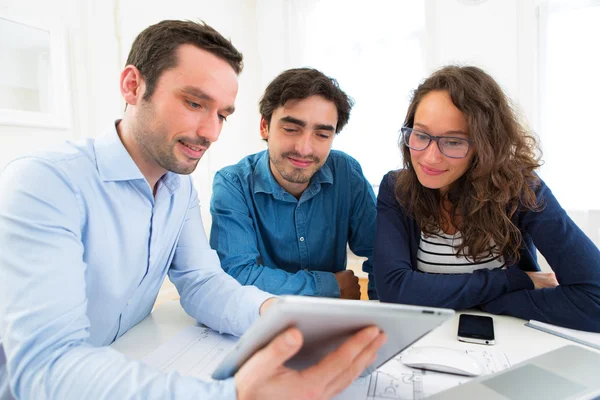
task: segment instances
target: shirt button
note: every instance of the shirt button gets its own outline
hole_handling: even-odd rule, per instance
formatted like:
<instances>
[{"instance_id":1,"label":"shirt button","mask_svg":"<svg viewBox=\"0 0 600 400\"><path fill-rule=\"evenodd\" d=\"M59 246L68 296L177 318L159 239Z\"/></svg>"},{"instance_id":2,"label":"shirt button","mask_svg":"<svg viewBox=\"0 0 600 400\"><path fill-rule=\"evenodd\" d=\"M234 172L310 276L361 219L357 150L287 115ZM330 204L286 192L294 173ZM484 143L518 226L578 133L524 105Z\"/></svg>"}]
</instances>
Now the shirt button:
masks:
<instances>
[{"instance_id":1,"label":"shirt button","mask_svg":"<svg viewBox=\"0 0 600 400\"><path fill-rule=\"evenodd\" d=\"M300 237L299 240L302 242L305 240L304 237Z\"/></svg>"}]
</instances>

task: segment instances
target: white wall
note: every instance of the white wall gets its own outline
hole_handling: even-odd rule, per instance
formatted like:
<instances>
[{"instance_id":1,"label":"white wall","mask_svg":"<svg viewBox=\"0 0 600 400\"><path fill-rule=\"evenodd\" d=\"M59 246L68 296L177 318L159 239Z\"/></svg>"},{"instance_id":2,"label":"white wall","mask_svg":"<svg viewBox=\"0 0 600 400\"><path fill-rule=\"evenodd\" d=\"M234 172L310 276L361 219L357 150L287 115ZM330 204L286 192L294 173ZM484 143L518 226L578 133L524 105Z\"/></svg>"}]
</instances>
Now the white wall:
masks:
<instances>
[{"instance_id":1,"label":"white wall","mask_svg":"<svg viewBox=\"0 0 600 400\"><path fill-rule=\"evenodd\" d=\"M16 126L0 126L0 170L13 158L39 149L43 149L63 140L76 140L86 137L94 137L105 131L116 118L120 118L124 105L118 87L120 71L124 65L131 45L137 34L147 26L165 19L177 19L204 20L232 40L233 44L244 54L245 67L240 77L240 87L236 105L237 112L227 120L220 139L211 149L200 163L194 177L199 190L206 227L210 227L210 216L208 210L212 177L222 167L236 162L245 155L263 149L258 130L259 118L257 102L263 88L259 87L255 5L253 0L196 1L182 0L172 0L167 3L136 0L121 1L117 0L94 1L90 0L54 0L49 2L40 0L3 0L0 6L0 15L30 20L44 18L59 21L63 24L67 34L69 59L71 119L69 128L59 129L35 128Z\"/></svg>"},{"instance_id":2,"label":"white wall","mask_svg":"<svg viewBox=\"0 0 600 400\"><path fill-rule=\"evenodd\" d=\"M219 141L212 146L194 174L200 194L205 225L210 226L208 207L213 174L221 167L238 161L243 156L265 148L258 135L259 116L257 103L266 83L265 78L278 72L278 65L260 66L259 57L266 52L276 53L282 49L258 43L259 33L256 16L271 13L271 23L280 24L281 9L272 8L281 0L236 0L210 1L173 0L166 2L147 0L51 0L1 0L0 14L25 15L32 13L62 22L67 32L71 83L70 95L72 114L69 128L52 129L0 126L0 169L13 157L47 146L60 140L96 136L121 115L124 105L118 90L119 75L133 39L146 26L167 18L203 19L228 37L245 55L245 69L241 76L236 115L228 119ZM537 41L535 0L488 0L476 5L467 5L468 1L448 0L426 0L426 65L430 71L448 63L469 63L478 65L489 71L520 106L530 124L536 129L537 108L536 103ZM260 32L268 32L268 27L262 26Z\"/></svg>"},{"instance_id":3,"label":"white wall","mask_svg":"<svg viewBox=\"0 0 600 400\"><path fill-rule=\"evenodd\" d=\"M427 50L427 65L430 71L447 64L469 64L481 67L495 78L513 101L517 103L530 125L535 128L537 113L536 101L537 37L535 6L535 0L487 0L478 4L471 4L467 1L449 0L426 0Z\"/></svg>"},{"instance_id":4,"label":"white wall","mask_svg":"<svg viewBox=\"0 0 600 400\"><path fill-rule=\"evenodd\" d=\"M20 155L26 154L32 151L45 148L52 144L62 140L71 138L73 134L71 128L57 129L48 129L17 126L0 125L0 170L12 159ZM22 20L29 20L34 19L31 14L34 9L37 16L59 17L59 10L66 24L77 19L77 0L57 0L50 2L44 2L37 0L3 0L0 4L0 16L10 16Z\"/></svg>"}]
</instances>

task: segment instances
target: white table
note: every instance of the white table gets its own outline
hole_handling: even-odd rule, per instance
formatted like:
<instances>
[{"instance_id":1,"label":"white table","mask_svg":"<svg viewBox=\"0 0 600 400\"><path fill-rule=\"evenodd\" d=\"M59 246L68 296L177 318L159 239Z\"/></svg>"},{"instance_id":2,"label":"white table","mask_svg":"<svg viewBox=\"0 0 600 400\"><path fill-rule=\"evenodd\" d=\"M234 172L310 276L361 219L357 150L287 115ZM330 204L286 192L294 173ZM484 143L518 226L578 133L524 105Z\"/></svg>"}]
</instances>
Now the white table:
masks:
<instances>
[{"instance_id":1,"label":"white table","mask_svg":"<svg viewBox=\"0 0 600 400\"><path fill-rule=\"evenodd\" d=\"M163 304L155 309L150 315L112 344L111 347L134 359L140 359L161 345L167 342L178 333L189 326L195 325L196 321L185 313L178 301L171 301ZM493 315L496 340L494 348L507 354L509 360L513 365L519 362L574 342L524 326L525 321L514 317ZM425 336L414 345L419 346L438 346L465 349L483 349L488 346L459 342L456 338L459 312L454 317ZM485 313L474 311L467 312L482 315L491 315ZM587 349L591 347L582 346Z\"/></svg>"}]
</instances>

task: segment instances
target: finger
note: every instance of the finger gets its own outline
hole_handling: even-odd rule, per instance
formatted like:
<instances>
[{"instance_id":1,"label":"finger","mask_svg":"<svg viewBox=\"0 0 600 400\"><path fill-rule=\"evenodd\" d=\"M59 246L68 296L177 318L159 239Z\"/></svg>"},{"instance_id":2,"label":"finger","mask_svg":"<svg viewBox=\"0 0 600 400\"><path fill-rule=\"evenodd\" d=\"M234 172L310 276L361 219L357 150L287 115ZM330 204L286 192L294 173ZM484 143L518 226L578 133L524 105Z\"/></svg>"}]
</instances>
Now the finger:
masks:
<instances>
[{"instance_id":1,"label":"finger","mask_svg":"<svg viewBox=\"0 0 600 400\"><path fill-rule=\"evenodd\" d=\"M357 379L364 370L376 360L378 351L388 338L384 333L380 333L369 345L357 356L351 364L349 364L347 369L341 372L325 389L326 397L329 398L341 392Z\"/></svg>"},{"instance_id":2,"label":"finger","mask_svg":"<svg viewBox=\"0 0 600 400\"><path fill-rule=\"evenodd\" d=\"M360 299L361 295L361 287L359 282L356 283L355 292L355 299Z\"/></svg>"},{"instance_id":3,"label":"finger","mask_svg":"<svg viewBox=\"0 0 600 400\"><path fill-rule=\"evenodd\" d=\"M345 274L349 280L350 279L355 276L353 270L348 269L343 271L344 272L344 276Z\"/></svg>"},{"instance_id":4,"label":"finger","mask_svg":"<svg viewBox=\"0 0 600 400\"><path fill-rule=\"evenodd\" d=\"M309 380L314 382L319 386L325 387L339 375L341 366L344 370L348 366L353 363L354 359L378 337L380 331L376 326L367 327L362 329L347 340L336 350L330 353L317 364L309 369L302 371L302 374L307 376Z\"/></svg>"},{"instance_id":5,"label":"finger","mask_svg":"<svg viewBox=\"0 0 600 400\"><path fill-rule=\"evenodd\" d=\"M301 349L303 341L302 333L296 328L290 328L278 335L265 347L257 352L244 364L240 370L241 374L247 372L254 376L254 380L260 381L266 377L272 376L284 363Z\"/></svg>"}]
</instances>

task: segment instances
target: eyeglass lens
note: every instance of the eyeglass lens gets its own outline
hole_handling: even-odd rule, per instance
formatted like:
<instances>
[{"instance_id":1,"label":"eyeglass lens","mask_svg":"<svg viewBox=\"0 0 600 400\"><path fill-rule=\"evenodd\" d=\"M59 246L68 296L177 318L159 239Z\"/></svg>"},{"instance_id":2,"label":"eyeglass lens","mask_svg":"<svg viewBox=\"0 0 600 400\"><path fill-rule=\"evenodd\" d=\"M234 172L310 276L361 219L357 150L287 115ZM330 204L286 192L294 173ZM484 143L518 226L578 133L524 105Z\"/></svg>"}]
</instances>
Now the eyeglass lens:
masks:
<instances>
[{"instance_id":1,"label":"eyeglass lens","mask_svg":"<svg viewBox=\"0 0 600 400\"><path fill-rule=\"evenodd\" d=\"M462 158L466 156L469 150L469 142L465 139L450 137L442 137L437 139L439 150L445 155L449 157ZM405 128L404 133L405 142L411 149L419 151L424 150L427 148L432 140L431 136L425 133L414 131L411 129Z\"/></svg>"}]
</instances>

